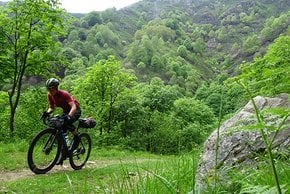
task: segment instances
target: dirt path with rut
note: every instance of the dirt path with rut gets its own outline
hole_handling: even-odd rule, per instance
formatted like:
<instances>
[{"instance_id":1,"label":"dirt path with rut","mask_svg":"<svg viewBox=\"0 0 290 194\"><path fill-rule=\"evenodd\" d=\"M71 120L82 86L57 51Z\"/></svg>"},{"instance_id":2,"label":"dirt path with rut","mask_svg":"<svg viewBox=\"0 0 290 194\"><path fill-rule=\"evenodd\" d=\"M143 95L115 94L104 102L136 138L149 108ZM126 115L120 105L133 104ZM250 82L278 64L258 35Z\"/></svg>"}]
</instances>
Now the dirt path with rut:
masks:
<instances>
[{"instance_id":1,"label":"dirt path with rut","mask_svg":"<svg viewBox=\"0 0 290 194\"><path fill-rule=\"evenodd\" d=\"M0 177L0 181L2 182L15 181L21 179L38 176L49 176L49 174L68 171L73 171L73 170L70 166L69 162L66 160L63 166L57 166L59 165L54 166L54 168L46 174L42 175L36 175L31 171L29 169L14 171L0 172L1 176ZM122 159L118 160L114 159L115 160L106 160L88 161L84 169L93 168L103 168L111 165L122 164L136 164L148 161L156 161L156 159Z\"/></svg>"}]
</instances>

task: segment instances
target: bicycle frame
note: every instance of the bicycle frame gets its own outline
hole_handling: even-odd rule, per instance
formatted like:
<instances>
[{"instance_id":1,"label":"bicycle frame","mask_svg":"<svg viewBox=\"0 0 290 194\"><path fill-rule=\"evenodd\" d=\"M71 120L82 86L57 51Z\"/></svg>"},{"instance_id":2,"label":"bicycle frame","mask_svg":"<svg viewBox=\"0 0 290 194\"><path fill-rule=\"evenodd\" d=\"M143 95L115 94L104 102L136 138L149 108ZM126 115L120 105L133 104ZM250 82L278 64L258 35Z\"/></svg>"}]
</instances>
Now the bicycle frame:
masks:
<instances>
[{"instance_id":1,"label":"bicycle frame","mask_svg":"<svg viewBox=\"0 0 290 194\"><path fill-rule=\"evenodd\" d=\"M70 144L68 144L64 135L63 124L63 119L58 116L48 118L44 123L49 127L38 132L33 138L30 144L27 155L28 165L31 170L36 174L43 174L51 170L56 163L59 164L58 161L65 160L63 159L69 158L69 162L71 166L74 170L78 170L82 168L86 163L90 155L92 142L90 137L87 133L83 132L79 134L78 140L80 140L78 144L75 144L76 137L75 139L74 137ZM81 128L90 128L85 125L80 125L85 123L82 123L80 121L76 128L77 132ZM86 119L81 121L87 121Z\"/></svg>"}]
</instances>

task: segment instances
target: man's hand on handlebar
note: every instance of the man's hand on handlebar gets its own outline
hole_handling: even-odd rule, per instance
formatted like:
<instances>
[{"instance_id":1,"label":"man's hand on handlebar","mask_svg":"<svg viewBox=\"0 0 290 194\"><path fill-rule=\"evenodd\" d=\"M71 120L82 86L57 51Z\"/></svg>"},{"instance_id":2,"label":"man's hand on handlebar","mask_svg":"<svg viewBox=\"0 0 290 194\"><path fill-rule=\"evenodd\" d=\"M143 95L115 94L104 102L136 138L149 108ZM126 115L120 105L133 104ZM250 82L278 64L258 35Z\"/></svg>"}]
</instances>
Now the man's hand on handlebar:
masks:
<instances>
[{"instance_id":1,"label":"man's hand on handlebar","mask_svg":"<svg viewBox=\"0 0 290 194\"><path fill-rule=\"evenodd\" d=\"M71 119L71 117L67 114L65 114L63 118L65 122L69 122Z\"/></svg>"},{"instance_id":2,"label":"man's hand on handlebar","mask_svg":"<svg viewBox=\"0 0 290 194\"><path fill-rule=\"evenodd\" d=\"M41 119L45 119L49 117L50 113L49 113L46 111L45 110L42 114Z\"/></svg>"}]
</instances>

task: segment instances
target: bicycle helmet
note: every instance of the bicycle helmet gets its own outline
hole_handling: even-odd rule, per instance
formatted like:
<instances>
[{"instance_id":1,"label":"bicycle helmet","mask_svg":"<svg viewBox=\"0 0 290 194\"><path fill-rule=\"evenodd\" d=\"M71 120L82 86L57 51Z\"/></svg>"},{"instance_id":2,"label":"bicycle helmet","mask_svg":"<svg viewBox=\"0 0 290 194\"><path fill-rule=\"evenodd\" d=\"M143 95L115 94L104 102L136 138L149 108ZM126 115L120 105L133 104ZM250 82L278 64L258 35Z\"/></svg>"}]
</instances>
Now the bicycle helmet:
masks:
<instances>
[{"instance_id":1,"label":"bicycle helmet","mask_svg":"<svg viewBox=\"0 0 290 194\"><path fill-rule=\"evenodd\" d=\"M47 80L46 83L46 87L47 89L52 88L57 88L59 84L59 81L55 78L51 78Z\"/></svg>"}]
</instances>

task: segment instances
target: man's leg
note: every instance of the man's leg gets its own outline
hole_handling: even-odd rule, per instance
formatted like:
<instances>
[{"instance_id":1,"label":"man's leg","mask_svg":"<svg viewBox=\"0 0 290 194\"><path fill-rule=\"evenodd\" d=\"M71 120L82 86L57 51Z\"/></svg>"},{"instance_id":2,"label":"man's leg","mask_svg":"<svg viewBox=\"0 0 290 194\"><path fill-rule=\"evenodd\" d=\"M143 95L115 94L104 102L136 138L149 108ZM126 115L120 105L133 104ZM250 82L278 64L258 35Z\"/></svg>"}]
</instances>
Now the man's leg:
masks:
<instances>
[{"instance_id":1,"label":"man's leg","mask_svg":"<svg viewBox=\"0 0 290 194\"><path fill-rule=\"evenodd\" d=\"M79 119L81 115L81 111L80 107L78 107L75 113L72 117L71 119L71 123L69 123L69 130L70 130L74 137L73 139L73 143L71 147L71 151L76 150L74 149L78 148L80 141L80 137L79 137L77 129L73 124L75 122Z\"/></svg>"},{"instance_id":2,"label":"man's leg","mask_svg":"<svg viewBox=\"0 0 290 194\"><path fill-rule=\"evenodd\" d=\"M67 151L64 150L64 146L62 145L60 154L58 159L56 163L56 165L63 165L63 161L65 160L67 156L66 155ZM64 132L63 130L64 140L66 141L68 140L67 133L68 131L64 129L66 129L65 127L63 128ZM67 141L66 143L68 143Z\"/></svg>"},{"instance_id":3,"label":"man's leg","mask_svg":"<svg viewBox=\"0 0 290 194\"><path fill-rule=\"evenodd\" d=\"M80 142L80 138L76 129L75 127L75 129L71 131L74 137L73 138L72 146L71 147L70 151L72 151L76 149L77 148L78 148Z\"/></svg>"}]
</instances>

